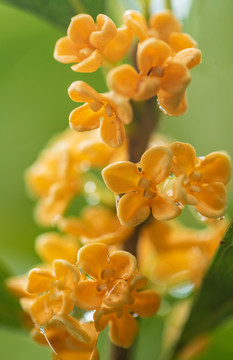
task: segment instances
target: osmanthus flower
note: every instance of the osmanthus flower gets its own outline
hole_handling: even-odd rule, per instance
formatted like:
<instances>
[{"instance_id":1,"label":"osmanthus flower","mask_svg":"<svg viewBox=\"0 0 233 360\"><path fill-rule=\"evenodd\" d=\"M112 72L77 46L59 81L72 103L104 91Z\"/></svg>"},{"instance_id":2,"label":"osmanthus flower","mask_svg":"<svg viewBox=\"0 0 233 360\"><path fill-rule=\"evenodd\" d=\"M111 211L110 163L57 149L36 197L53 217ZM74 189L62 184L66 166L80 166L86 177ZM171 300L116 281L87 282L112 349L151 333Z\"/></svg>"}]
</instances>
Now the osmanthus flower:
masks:
<instances>
[{"instance_id":1,"label":"osmanthus flower","mask_svg":"<svg viewBox=\"0 0 233 360\"><path fill-rule=\"evenodd\" d=\"M71 19L71 22L68 28L67 37L64 37L58 40L55 47L54 54L55 59L63 63L77 63L72 66L72 70L79 72L94 72L103 64L103 53L106 47L117 34L117 28L111 19L105 15L99 14L96 19L96 24L91 16L87 14L79 14Z\"/></svg>"},{"instance_id":2,"label":"osmanthus flower","mask_svg":"<svg viewBox=\"0 0 233 360\"><path fill-rule=\"evenodd\" d=\"M142 14L134 10L127 10L124 14L123 18L126 25L138 38L140 42L142 42L147 39L151 37L161 40L169 44L172 49L173 53L175 53L187 48L195 48L198 46L193 38L189 35L181 32L182 30L182 25L178 19L171 12L167 10L154 14L150 18L148 25L146 21Z\"/></svg>"},{"instance_id":3,"label":"osmanthus flower","mask_svg":"<svg viewBox=\"0 0 233 360\"><path fill-rule=\"evenodd\" d=\"M35 248L37 253L44 263L48 264L52 264L54 260L58 259L67 261L72 264L75 264L77 256L76 257L77 252L81 246L77 240L73 237L68 235L62 235L58 233L54 232L48 232L40 235L36 238L35 243Z\"/></svg>"},{"instance_id":4,"label":"osmanthus flower","mask_svg":"<svg viewBox=\"0 0 233 360\"><path fill-rule=\"evenodd\" d=\"M87 206L82 212L80 218L70 217L58 217L56 224L63 233L71 235L76 238L80 239L83 244L94 243L105 243L106 245L119 244L127 240L132 233L133 229L121 225L116 215L109 209L99 206Z\"/></svg>"},{"instance_id":5,"label":"osmanthus flower","mask_svg":"<svg viewBox=\"0 0 233 360\"><path fill-rule=\"evenodd\" d=\"M99 358L98 352L96 345L98 339L98 335L93 322L85 322L75 319L68 315L56 315L44 326L43 330L37 327L33 328L30 333L32 339L40 345L49 345L53 352L52 358L56 360L60 359L65 360L73 360L77 359L82 360L98 360Z\"/></svg>"},{"instance_id":6,"label":"osmanthus flower","mask_svg":"<svg viewBox=\"0 0 233 360\"><path fill-rule=\"evenodd\" d=\"M139 163L137 164L127 161L118 162L110 165L103 169L102 174L104 180L107 186L114 192L120 196L117 206L117 212L120 222L124 225L131 226L135 226L143 222L150 214L150 207L152 210L153 217L159 220L168 220L177 217L180 213L180 209L173 200L166 192L161 190L158 186L168 178L171 172L172 158L172 153L169 148L162 146L157 146L148 150L143 154Z\"/></svg>"},{"instance_id":7,"label":"osmanthus flower","mask_svg":"<svg viewBox=\"0 0 233 360\"><path fill-rule=\"evenodd\" d=\"M117 33L115 37L107 44L103 52L103 54L106 60L110 62L116 62L122 60L123 58L129 50L131 46L132 42L133 35L132 31L126 26L124 25L117 29Z\"/></svg>"},{"instance_id":8,"label":"osmanthus flower","mask_svg":"<svg viewBox=\"0 0 233 360\"><path fill-rule=\"evenodd\" d=\"M47 232L49 233L44 233L38 236L35 241L35 247L36 251L43 263L39 265L40 270L42 275L44 273L45 275L51 273L51 267L54 260L64 260L72 264L75 264L77 260L77 252L81 246L78 241L71 236L67 235L61 235L55 232ZM36 295L28 291L28 273L24 275L15 276L8 278L6 282L7 289L18 298L27 297L32 298Z\"/></svg>"},{"instance_id":9,"label":"osmanthus flower","mask_svg":"<svg viewBox=\"0 0 233 360\"><path fill-rule=\"evenodd\" d=\"M97 243L95 244L89 244L80 249L78 253L78 264L81 268L90 278L90 280L84 280L80 281L75 290L74 297L75 304L79 307L86 310L95 310L94 317L94 323L97 331L102 331L109 322L110 328L110 337L113 343L122 347L129 347L131 344L138 330L137 322L132 313L138 314L143 317L152 316L157 311L160 302L159 297L156 293L150 290L138 291L145 286L146 278L137 271L136 258L131 254L127 252L118 250L109 254L108 248L105 244Z\"/></svg>"},{"instance_id":10,"label":"osmanthus flower","mask_svg":"<svg viewBox=\"0 0 233 360\"><path fill-rule=\"evenodd\" d=\"M71 112L69 120L71 128L77 131L89 131L100 127L100 134L103 141L108 145L112 147L119 147L123 144L125 137L124 124L128 124L131 122L133 114L132 109L127 99L123 98L112 92L101 94L97 93L91 86L82 81L77 81L72 83L68 90L69 95L72 100L78 102L85 102L85 104L75 109Z\"/></svg>"},{"instance_id":11,"label":"osmanthus flower","mask_svg":"<svg viewBox=\"0 0 233 360\"><path fill-rule=\"evenodd\" d=\"M185 92L188 85L191 79L189 69L199 64L201 60L201 54L200 50L192 48L182 50L173 56L171 47L164 41L154 38L149 38L138 44L137 55L137 65L139 72L130 65L125 64L115 68L108 73L108 83L109 87L126 98L131 98L137 101L145 100L157 95L159 104L167 114L177 116L183 114L187 108Z\"/></svg>"},{"instance_id":12,"label":"osmanthus flower","mask_svg":"<svg viewBox=\"0 0 233 360\"><path fill-rule=\"evenodd\" d=\"M140 233L137 251L138 257L139 269L144 273L158 286L164 290L185 281L191 281L195 286L199 285L206 268L214 254L228 225L227 221L217 221L212 223L202 230L192 229L187 227L175 220L167 223L154 220L148 225L143 227Z\"/></svg>"},{"instance_id":13,"label":"osmanthus flower","mask_svg":"<svg viewBox=\"0 0 233 360\"><path fill-rule=\"evenodd\" d=\"M80 273L77 267L65 260L59 260L54 260L52 264L52 270L48 269L38 268L33 269L29 272L28 277L27 291L32 296L22 297L20 300L23 310L30 315L33 321L36 325L43 326L56 315L68 315L73 310L74 304L72 298L73 291L80 279Z\"/></svg>"},{"instance_id":14,"label":"osmanthus flower","mask_svg":"<svg viewBox=\"0 0 233 360\"><path fill-rule=\"evenodd\" d=\"M172 151L172 171L176 177L173 187L173 196L174 200L183 204L193 205L200 214L208 218L218 218L224 215L226 208L227 199L226 186L230 180L231 172L231 161L228 155L223 152L215 152L208 154L205 158L196 157L196 153L194 148L190 144L175 142L170 147Z\"/></svg>"},{"instance_id":15,"label":"osmanthus flower","mask_svg":"<svg viewBox=\"0 0 233 360\"><path fill-rule=\"evenodd\" d=\"M54 352L53 357L54 360L62 359L63 360L73 360L77 359L82 360L99 360L99 356L98 352L97 347L98 334L96 330L93 322L85 322L77 320L70 316L54 316L44 328L44 335L49 345Z\"/></svg>"},{"instance_id":16,"label":"osmanthus flower","mask_svg":"<svg viewBox=\"0 0 233 360\"><path fill-rule=\"evenodd\" d=\"M38 200L35 213L37 221L41 224L46 226L51 224L56 216L63 214L73 197L82 191L82 173L91 167L102 167L122 157L127 159L127 144L115 150L103 143L97 131L92 131L87 134L83 133L78 133L69 129L55 137L40 155L33 165L26 171L26 182L29 190Z\"/></svg>"}]
</instances>

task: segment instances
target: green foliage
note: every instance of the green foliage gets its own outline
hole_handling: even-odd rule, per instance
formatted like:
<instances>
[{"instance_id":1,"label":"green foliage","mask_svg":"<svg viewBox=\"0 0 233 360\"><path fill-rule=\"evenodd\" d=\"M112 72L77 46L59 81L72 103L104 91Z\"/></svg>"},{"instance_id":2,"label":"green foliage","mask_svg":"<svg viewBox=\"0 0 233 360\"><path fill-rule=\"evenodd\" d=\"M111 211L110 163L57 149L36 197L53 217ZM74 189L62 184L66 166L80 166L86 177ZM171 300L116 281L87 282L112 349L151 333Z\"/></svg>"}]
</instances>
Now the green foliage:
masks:
<instances>
[{"instance_id":1,"label":"green foliage","mask_svg":"<svg viewBox=\"0 0 233 360\"><path fill-rule=\"evenodd\" d=\"M2 0L2 1L16 6L34 13L39 16L43 17L57 26L66 30L69 23L71 17L79 13L87 13L95 17L100 13L104 13L105 7L105 0L97 0L99 1L87 0L83 1L79 0Z\"/></svg>"},{"instance_id":2,"label":"green foliage","mask_svg":"<svg viewBox=\"0 0 233 360\"><path fill-rule=\"evenodd\" d=\"M204 278L200 289L195 297L191 311L187 321L184 327L180 338L176 346L174 358L176 358L176 354L186 346L190 342L200 335L210 333L218 326L228 319L233 315L233 260L233 222L232 222L225 234L220 244L217 252Z\"/></svg>"},{"instance_id":3,"label":"green foliage","mask_svg":"<svg viewBox=\"0 0 233 360\"><path fill-rule=\"evenodd\" d=\"M11 273L3 263L0 259L0 327L6 327L16 329L22 328L22 322L20 314L21 314L21 310L18 302L14 297L10 295L5 286L5 280L12 275Z\"/></svg>"}]
</instances>

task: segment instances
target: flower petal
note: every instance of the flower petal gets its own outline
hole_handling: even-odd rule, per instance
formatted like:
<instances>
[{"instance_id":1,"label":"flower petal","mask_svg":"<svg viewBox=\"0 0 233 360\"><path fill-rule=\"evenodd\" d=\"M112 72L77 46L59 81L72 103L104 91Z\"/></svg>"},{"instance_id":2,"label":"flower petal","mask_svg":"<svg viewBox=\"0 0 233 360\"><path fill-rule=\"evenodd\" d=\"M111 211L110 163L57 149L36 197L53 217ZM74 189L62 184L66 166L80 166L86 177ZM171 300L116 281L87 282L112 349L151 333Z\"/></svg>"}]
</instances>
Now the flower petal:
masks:
<instances>
[{"instance_id":1,"label":"flower petal","mask_svg":"<svg viewBox=\"0 0 233 360\"><path fill-rule=\"evenodd\" d=\"M97 31L92 32L90 36L90 43L96 48L101 51L103 51L106 45L116 36L117 32L116 26L115 25L111 19L107 16L102 14L99 14L96 19L97 25Z\"/></svg>"},{"instance_id":2,"label":"flower petal","mask_svg":"<svg viewBox=\"0 0 233 360\"><path fill-rule=\"evenodd\" d=\"M115 283L113 287L111 287L109 291L106 292L103 298L103 299L101 307L104 311L109 312L114 312L120 309L129 302L130 290L128 285L126 281L121 279Z\"/></svg>"},{"instance_id":3,"label":"flower petal","mask_svg":"<svg viewBox=\"0 0 233 360\"><path fill-rule=\"evenodd\" d=\"M106 327L112 316L111 314L106 315L103 309L97 309L94 314L94 319L95 327L98 332L103 331Z\"/></svg>"},{"instance_id":4,"label":"flower petal","mask_svg":"<svg viewBox=\"0 0 233 360\"><path fill-rule=\"evenodd\" d=\"M138 68L143 75L147 75L150 70L155 67L159 66L159 67L163 65L164 61L170 56L171 56L171 50L170 48L165 42L158 39L153 38L149 38L144 41L140 43L139 42L137 53L137 62Z\"/></svg>"},{"instance_id":5,"label":"flower petal","mask_svg":"<svg viewBox=\"0 0 233 360\"><path fill-rule=\"evenodd\" d=\"M167 92L174 95L177 94L183 93L191 80L190 74L188 69L181 61L175 60L173 59L166 62L164 66L164 74L162 78L161 79L161 88Z\"/></svg>"},{"instance_id":6,"label":"flower petal","mask_svg":"<svg viewBox=\"0 0 233 360\"><path fill-rule=\"evenodd\" d=\"M44 269L35 268L30 271L28 275L28 280L27 291L30 293L35 293L33 294L39 293L43 293L50 290L54 281L54 277L52 275L50 270Z\"/></svg>"},{"instance_id":7,"label":"flower petal","mask_svg":"<svg viewBox=\"0 0 233 360\"><path fill-rule=\"evenodd\" d=\"M114 316L110 321L110 332L109 334L112 342L116 345L121 347L126 348L130 347L138 331L138 325L136 319L126 310L125 310L122 315L123 316L119 317Z\"/></svg>"},{"instance_id":8,"label":"flower petal","mask_svg":"<svg viewBox=\"0 0 233 360\"><path fill-rule=\"evenodd\" d=\"M159 89L160 83L160 79L156 77L152 77L144 76L146 77L142 77L138 84L138 88L136 93L133 97L133 100L137 101L141 101L149 99L155 96L157 93Z\"/></svg>"},{"instance_id":9,"label":"flower petal","mask_svg":"<svg viewBox=\"0 0 233 360\"><path fill-rule=\"evenodd\" d=\"M159 308L160 304L160 298L158 294L151 290L146 290L144 291L137 292L139 291L137 291L133 293L134 301L132 305L130 306L130 310L137 314L141 317L148 317L152 316L156 313Z\"/></svg>"},{"instance_id":10,"label":"flower petal","mask_svg":"<svg viewBox=\"0 0 233 360\"><path fill-rule=\"evenodd\" d=\"M124 22L129 29L142 41L147 37L147 32L148 30L146 21L142 14L134 10L128 10L124 13L123 18Z\"/></svg>"},{"instance_id":11,"label":"flower petal","mask_svg":"<svg viewBox=\"0 0 233 360\"><path fill-rule=\"evenodd\" d=\"M50 264L56 259L61 259L66 260L71 263L75 263L77 258L77 252L79 247L76 241L72 238L67 237L63 237L55 232L50 232L41 235L37 237L35 247L36 247L36 251L43 261Z\"/></svg>"},{"instance_id":12,"label":"flower petal","mask_svg":"<svg viewBox=\"0 0 233 360\"><path fill-rule=\"evenodd\" d=\"M142 156L140 162L143 172L143 176L144 174L146 178L148 178L152 180L154 185L158 184L164 180L169 176L171 169L172 152L169 148L162 146L157 146L147 150Z\"/></svg>"},{"instance_id":13,"label":"flower petal","mask_svg":"<svg viewBox=\"0 0 233 360\"><path fill-rule=\"evenodd\" d=\"M182 203L182 205L196 205L198 202L197 198L193 195L187 192L187 190L184 185L184 180L187 180L187 176L185 175L179 175L175 180L173 186L173 199L175 202Z\"/></svg>"},{"instance_id":14,"label":"flower petal","mask_svg":"<svg viewBox=\"0 0 233 360\"><path fill-rule=\"evenodd\" d=\"M151 16L150 21L150 25L152 29L156 31L158 37L162 40L168 42L171 33L176 32L181 32L182 26L181 24L174 16L170 11L167 10L160 13Z\"/></svg>"},{"instance_id":15,"label":"flower petal","mask_svg":"<svg viewBox=\"0 0 233 360\"><path fill-rule=\"evenodd\" d=\"M94 281L85 280L80 282L79 283L75 288L73 295L74 297L74 301L75 305L87 311L94 310L100 307L102 301L103 293L103 292L97 290L98 282Z\"/></svg>"},{"instance_id":16,"label":"flower petal","mask_svg":"<svg viewBox=\"0 0 233 360\"><path fill-rule=\"evenodd\" d=\"M90 103L94 101L98 102L102 102L103 98L104 97L100 94L93 88L89 85L83 81L76 81L72 83L68 89L68 93L70 97L73 101L80 102L85 102Z\"/></svg>"},{"instance_id":17,"label":"flower petal","mask_svg":"<svg viewBox=\"0 0 233 360\"><path fill-rule=\"evenodd\" d=\"M202 174L201 183L220 182L226 185L229 181L231 176L232 167L230 158L227 153L221 152L215 152L208 154L201 163L199 167L196 169Z\"/></svg>"},{"instance_id":18,"label":"flower petal","mask_svg":"<svg viewBox=\"0 0 233 360\"><path fill-rule=\"evenodd\" d=\"M73 71L80 72L89 73L94 72L102 65L103 61L103 57L99 51L99 50L95 49L92 53L79 63L74 65L71 67Z\"/></svg>"},{"instance_id":19,"label":"flower petal","mask_svg":"<svg viewBox=\"0 0 233 360\"><path fill-rule=\"evenodd\" d=\"M71 290L73 289L75 285L79 282L80 278L80 273L78 269L75 265L69 263L68 261L64 260L56 259L58 260L54 260L52 265L57 279L58 280L62 281L63 287L67 288Z\"/></svg>"},{"instance_id":20,"label":"flower petal","mask_svg":"<svg viewBox=\"0 0 233 360\"><path fill-rule=\"evenodd\" d=\"M137 185L140 178L140 174L138 170L137 165L131 162L127 161L121 161L110 165L104 168L102 172L102 176L108 188L114 192L119 194L129 192L137 189Z\"/></svg>"},{"instance_id":21,"label":"flower petal","mask_svg":"<svg viewBox=\"0 0 233 360\"><path fill-rule=\"evenodd\" d=\"M66 326L63 319L63 324L61 323L61 319L54 318L56 319L51 320L49 324L45 326L44 331L45 336L47 341L51 348L54 352L53 357L54 360L75 360L79 359L86 360L96 360L99 358L93 355L96 351L96 343L98 336L93 323L80 324L74 327L76 333L74 338L67 330ZM83 342L83 338L85 333L90 336L90 343ZM79 334L80 342L77 338L77 334Z\"/></svg>"},{"instance_id":22,"label":"flower petal","mask_svg":"<svg viewBox=\"0 0 233 360\"><path fill-rule=\"evenodd\" d=\"M88 103L83 105L73 110L70 115L69 118L70 127L75 130L78 131L89 131L98 128L100 124L100 120L102 113L100 112L96 112L92 111Z\"/></svg>"},{"instance_id":23,"label":"flower petal","mask_svg":"<svg viewBox=\"0 0 233 360\"><path fill-rule=\"evenodd\" d=\"M197 47L197 43L196 42L189 34L177 32L172 32L169 38L169 44L174 52L178 53L180 51L184 49L191 48L195 48Z\"/></svg>"},{"instance_id":24,"label":"flower petal","mask_svg":"<svg viewBox=\"0 0 233 360\"><path fill-rule=\"evenodd\" d=\"M12 294L18 298L25 297L29 295L28 291L27 290L28 276L26 275L22 275L18 276L15 276L7 278L5 283L6 285L7 290Z\"/></svg>"},{"instance_id":25,"label":"flower petal","mask_svg":"<svg viewBox=\"0 0 233 360\"><path fill-rule=\"evenodd\" d=\"M185 93L181 93L176 95L170 94L167 92L161 89L162 90L159 90L157 94L158 100L159 106L160 104L160 109L167 115L174 116L178 116L182 115L186 112L187 108L187 102Z\"/></svg>"},{"instance_id":26,"label":"flower petal","mask_svg":"<svg viewBox=\"0 0 233 360\"><path fill-rule=\"evenodd\" d=\"M136 271L134 276L129 280L130 291L132 292L134 290L139 290L145 287L148 281L146 277L141 273L138 271Z\"/></svg>"},{"instance_id":27,"label":"flower petal","mask_svg":"<svg viewBox=\"0 0 233 360\"><path fill-rule=\"evenodd\" d=\"M67 37L62 37L64 38L59 39L56 43L54 51L54 58L58 61L64 63L69 63L81 61L78 55L78 51L74 43Z\"/></svg>"},{"instance_id":28,"label":"flower petal","mask_svg":"<svg viewBox=\"0 0 233 360\"><path fill-rule=\"evenodd\" d=\"M119 250L118 251L114 251L111 255L110 253L109 259L111 263L114 270L114 278L119 279L123 279L125 280L129 278L134 272L136 270L137 264L136 258L130 253L125 251Z\"/></svg>"},{"instance_id":29,"label":"flower petal","mask_svg":"<svg viewBox=\"0 0 233 360\"><path fill-rule=\"evenodd\" d=\"M53 301L51 298L51 294L50 292L35 298L25 297L27 298L22 298L20 299L20 303L24 311L30 315L34 323L38 325L42 325L42 326L48 322L51 318L53 315L52 304L53 306Z\"/></svg>"},{"instance_id":30,"label":"flower petal","mask_svg":"<svg viewBox=\"0 0 233 360\"><path fill-rule=\"evenodd\" d=\"M138 83L140 80L140 76L136 70L130 65L126 64L123 64L113 69L109 72L107 77L107 81L109 88L122 95L128 98L132 98L136 93L138 87Z\"/></svg>"},{"instance_id":31,"label":"flower petal","mask_svg":"<svg viewBox=\"0 0 233 360\"><path fill-rule=\"evenodd\" d=\"M121 60L130 48L132 41L132 33L126 26L120 27L122 28L117 29L117 33L115 37L107 44L104 50L104 55L109 62L115 62Z\"/></svg>"},{"instance_id":32,"label":"flower petal","mask_svg":"<svg viewBox=\"0 0 233 360\"><path fill-rule=\"evenodd\" d=\"M153 217L158 220L160 221L164 221L176 218L180 214L181 210L173 200L165 193L159 192L158 190L157 195L154 199L153 198L151 204Z\"/></svg>"},{"instance_id":33,"label":"flower petal","mask_svg":"<svg viewBox=\"0 0 233 360\"><path fill-rule=\"evenodd\" d=\"M89 39L92 32L96 30L96 26L94 21L90 15L86 14L78 14L78 15L72 18L67 33L70 40L75 43L81 46L83 45L87 45L89 43Z\"/></svg>"},{"instance_id":34,"label":"flower petal","mask_svg":"<svg viewBox=\"0 0 233 360\"><path fill-rule=\"evenodd\" d=\"M199 202L196 206L196 209L199 213L208 218L218 218L223 216L225 212L226 208L227 199L227 195L225 187L222 183L214 182L216 183L206 184L202 184L201 187L201 194L197 195Z\"/></svg>"},{"instance_id":35,"label":"flower petal","mask_svg":"<svg viewBox=\"0 0 233 360\"><path fill-rule=\"evenodd\" d=\"M113 113L114 114L110 117L106 116L105 115L102 122L100 126L100 134L103 141L108 145L115 148L122 146L125 140L125 134L124 125L122 121Z\"/></svg>"},{"instance_id":36,"label":"flower petal","mask_svg":"<svg viewBox=\"0 0 233 360\"><path fill-rule=\"evenodd\" d=\"M126 226L136 226L143 222L148 216L149 216L150 212L149 202L147 198L145 198L141 192L139 193L135 192L131 192L122 196L118 204L117 211L118 216L121 223L122 224Z\"/></svg>"},{"instance_id":37,"label":"flower petal","mask_svg":"<svg viewBox=\"0 0 233 360\"><path fill-rule=\"evenodd\" d=\"M202 54L200 50L198 49L192 48L188 48L183 50L182 50L177 53L174 58L176 60L183 63L188 69L190 69L201 63Z\"/></svg>"},{"instance_id":38,"label":"flower petal","mask_svg":"<svg viewBox=\"0 0 233 360\"><path fill-rule=\"evenodd\" d=\"M108 255L108 247L104 244L96 243L98 244L90 244L86 245L79 250L78 255L78 262L83 271L87 273L89 275L96 279L98 279L101 277L101 273L104 268L108 268L109 266Z\"/></svg>"},{"instance_id":39,"label":"flower petal","mask_svg":"<svg viewBox=\"0 0 233 360\"><path fill-rule=\"evenodd\" d=\"M114 108L115 108L115 112L117 117L125 124L129 124L132 120L133 116L133 111L131 106L127 98L121 96L117 96L115 92L112 91L104 94L103 93L104 99L106 99L106 102L109 102L113 109Z\"/></svg>"},{"instance_id":40,"label":"flower petal","mask_svg":"<svg viewBox=\"0 0 233 360\"><path fill-rule=\"evenodd\" d=\"M91 338L90 336L85 330L82 325L79 321L68 315L55 315L52 320L53 324L57 322L59 324L59 328L63 329L66 331L73 337L79 341L89 344L91 342Z\"/></svg>"},{"instance_id":41,"label":"flower petal","mask_svg":"<svg viewBox=\"0 0 233 360\"><path fill-rule=\"evenodd\" d=\"M172 172L177 176L184 174L188 175L192 173L194 170L196 162L196 154L195 150L191 144L179 142L175 142L169 147L172 151Z\"/></svg>"}]
</instances>

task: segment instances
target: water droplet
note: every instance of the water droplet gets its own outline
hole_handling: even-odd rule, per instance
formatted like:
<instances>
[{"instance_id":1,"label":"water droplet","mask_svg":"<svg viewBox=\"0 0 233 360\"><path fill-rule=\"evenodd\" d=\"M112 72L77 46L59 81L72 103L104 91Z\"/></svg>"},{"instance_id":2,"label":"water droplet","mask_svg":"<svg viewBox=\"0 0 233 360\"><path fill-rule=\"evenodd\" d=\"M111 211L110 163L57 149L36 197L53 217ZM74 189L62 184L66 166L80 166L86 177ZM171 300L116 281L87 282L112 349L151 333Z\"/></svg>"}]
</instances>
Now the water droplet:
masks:
<instances>
[{"instance_id":1,"label":"water droplet","mask_svg":"<svg viewBox=\"0 0 233 360\"><path fill-rule=\"evenodd\" d=\"M90 193L87 197L87 201L89 205L96 205L100 203L100 196L99 194L95 192L96 193Z\"/></svg>"},{"instance_id":2,"label":"water droplet","mask_svg":"<svg viewBox=\"0 0 233 360\"><path fill-rule=\"evenodd\" d=\"M91 166L91 163L87 160L82 160L84 161L80 162L80 166L79 164L81 171L85 172L89 170Z\"/></svg>"},{"instance_id":3,"label":"water droplet","mask_svg":"<svg viewBox=\"0 0 233 360\"><path fill-rule=\"evenodd\" d=\"M194 287L194 284L188 281L187 281L172 287L168 291L170 295L175 298L182 299L187 297L191 295L193 291Z\"/></svg>"},{"instance_id":4,"label":"water droplet","mask_svg":"<svg viewBox=\"0 0 233 360\"><path fill-rule=\"evenodd\" d=\"M88 193L94 193L96 189L96 185L95 182L91 181L89 181L85 183L84 188L85 192Z\"/></svg>"}]
</instances>

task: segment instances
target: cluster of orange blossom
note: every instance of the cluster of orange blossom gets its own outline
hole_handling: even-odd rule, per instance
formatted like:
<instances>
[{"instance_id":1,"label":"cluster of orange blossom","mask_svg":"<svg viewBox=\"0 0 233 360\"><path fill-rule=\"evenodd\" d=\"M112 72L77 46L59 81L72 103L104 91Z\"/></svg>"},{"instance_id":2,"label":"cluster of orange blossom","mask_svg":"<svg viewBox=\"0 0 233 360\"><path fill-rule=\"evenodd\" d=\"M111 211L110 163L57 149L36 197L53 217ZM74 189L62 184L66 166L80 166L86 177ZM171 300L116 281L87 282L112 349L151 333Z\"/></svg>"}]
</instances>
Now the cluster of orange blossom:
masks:
<instances>
[{"instance_id":1,"label":"cluster of orange blossom","mask_svg":"<svg viewBox=\"0 0 233 360\"><path fill-rule=\"evenodd\" d=\"M109 17L99 14L95 22L88 14L79 14L72 19L66 36L57 42L54 53L55 59L64 63L75 63L71 68L77 72L93 72L107 62L113 65L107 76L109 93L100 94L82 80L71 84L68 91L72 101L84 103L70 113L70 125L73 130L67 130L52 141L26 173L26 181L31 194L38 199L35 216L38 223L47 227L56 227L58 231L48 232L36 238L36 250L43 262L25 275L8 279L8 288L18 296L24 312L31 318L31 336L42 345L49 344L53 351L53 359L74 360L77 356L81 360L98 360L97 342L99 333L109 325L110 340L118 346L126 348L131 345L138 331L137 316L146 317L154 315L159 308L160 297L154 290L146 289L147 277L156 285L163 284L163 289L175 283L187 280L198 286L208 263L217 247L227 225L226 221L217 222L225 214L227 199L226 189L231 175L231 161L225 152L214 152L203 157L197 156L195 150L190 144L178 142L170 143L156 140L136 164L130 161L124 126L134 120L132 103L157 97L159 107L165 114L178 116L186 111L186 89L190 81L190 69L201 62L201 53L195 41L187 34L181 33L181 24L169 10L153 15L148 24L141 14L133 10L127 10L123 15L124 25L118 29ZM173 219L179 216L185 205L194 206L197 212L211 221L205 230L190 229ZM68 210L74 199L84 196L86 205L78 215L70 216ZM135 234L137 229L138 242L137 247L138 266L135 255L121 249ZM132 49L136 50L136 68L128 64L114 65L125 57ZM103 190L104 184L97 173L101 171L105 184L116 196L117 215L114 211L114 199L108 189Z\"/></svg>"}]
</instances>

